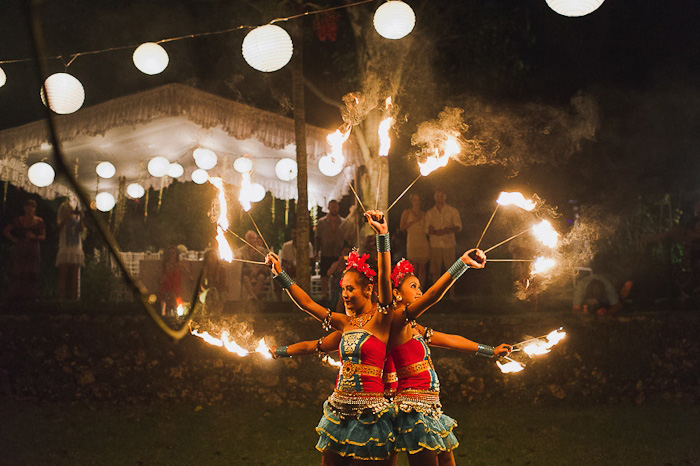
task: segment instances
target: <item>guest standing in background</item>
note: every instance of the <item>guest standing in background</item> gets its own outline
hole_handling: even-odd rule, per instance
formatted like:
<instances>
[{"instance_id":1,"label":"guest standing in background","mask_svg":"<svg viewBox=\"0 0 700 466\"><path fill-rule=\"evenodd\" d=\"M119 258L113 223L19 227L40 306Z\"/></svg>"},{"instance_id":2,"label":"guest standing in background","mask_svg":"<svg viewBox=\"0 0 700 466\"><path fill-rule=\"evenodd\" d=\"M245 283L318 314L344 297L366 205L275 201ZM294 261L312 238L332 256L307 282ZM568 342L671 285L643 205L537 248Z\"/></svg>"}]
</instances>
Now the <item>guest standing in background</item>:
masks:
<instances>
[{"instance_id":1,"label":"guest standing in background","mask_svg":"<svg viewBox=\"0 0 700 466\"><path fill-rule=\"evenodd\" d=\"M417 268L416 275L421 283L426 283L427 263L429 259L430 246L426 235L425 218L425 212L421 210L421 200L419 194L414 194L410 196L411 208L404 210L401 217L400 224L401 231L405 231L407 235L406 240L406 258Z\"/></svg>"},{"instance_id":2,"label":"guest standing in background","mask_svg":"<svg viewBox=\"0 0 700 466\"><path fill-rule=\"evenodd\" d=\"M455 233L462 230L462 223L458 210L446 203L446 194L442 191L436 191L434 195L435 206L427 211L425 218L425 233L429 235L430 255L430 267L429 271L430 279L430 283L434 283L440 276L455 260L455 250L456 242ZM454 297L454 287L450 291L450 296Z\"/></svg>"},{"instance_id":3,"label":"guest standing in background","mask_svg":"<svg viewBox=\"0 0 700 466\"><path fill-rule=\"evenodd\" d=\"M80 269L84 264L84 255L81 235L84 230L83 213L75 211L67 199L58 209L57 218L57 224L59 232L59 241L56 262L59 271L58 280L58 300L77 300L79 296L80 282Z\"/></svg>"},{"instance_id":4,"label":"guest standing in background","mask_svg":"<svg viewBox=\"0 0 700 466\"><path fill-rule=\"evenodd\" d=\"M40 275L40 242L45 240L46 230L43 219L35 215L37 203L30 199L25 202L23 206L24 213L7 225L3 231L4 236L14 243L12 255L12 260L8 298L14 301L29 301L36 300Z\"/></svg>"}]
</instances>

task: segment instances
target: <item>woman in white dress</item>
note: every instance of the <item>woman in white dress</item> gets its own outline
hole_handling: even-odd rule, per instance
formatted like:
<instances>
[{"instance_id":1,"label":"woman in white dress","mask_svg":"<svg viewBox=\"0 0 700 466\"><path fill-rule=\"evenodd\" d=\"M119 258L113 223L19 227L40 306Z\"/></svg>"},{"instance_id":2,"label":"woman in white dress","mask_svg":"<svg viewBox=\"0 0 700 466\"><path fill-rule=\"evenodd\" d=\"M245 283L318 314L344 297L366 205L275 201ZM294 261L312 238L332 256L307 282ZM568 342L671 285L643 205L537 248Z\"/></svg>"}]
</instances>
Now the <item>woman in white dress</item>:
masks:
<instances>
[{"instance_id":1,"label":"woman in white dress","mask_svg":"<svg viewBox=\"0 0 700 466\"><path fill-rule=\"evenodd\" d=\"M419 194L412 194L410 198L411 204L411 208L404 210L401 217L400 224L400 229L407 232L407 250L406 257L416 268L416 275L421 283L425 283L430 249L428 239L425 233L424 225L425 219L425 211L421 211L421 200Z\"/></svg>"},{"instance_id":2,"label":"woman in white dress","mask_svg":"<svg viewBox=\"0 0 700 466\"><path fill-rule=\"evenodd\" d=\"M56 262L59 271L58 282L58 300L77 300L79 296L80 278L80 269L84 264L84 253L82 247L82 233L84 229L83 216L82 212L76 212L67 200L58 208L57 220L59 232L59 245Z\"/></svg>"}]
</instances>

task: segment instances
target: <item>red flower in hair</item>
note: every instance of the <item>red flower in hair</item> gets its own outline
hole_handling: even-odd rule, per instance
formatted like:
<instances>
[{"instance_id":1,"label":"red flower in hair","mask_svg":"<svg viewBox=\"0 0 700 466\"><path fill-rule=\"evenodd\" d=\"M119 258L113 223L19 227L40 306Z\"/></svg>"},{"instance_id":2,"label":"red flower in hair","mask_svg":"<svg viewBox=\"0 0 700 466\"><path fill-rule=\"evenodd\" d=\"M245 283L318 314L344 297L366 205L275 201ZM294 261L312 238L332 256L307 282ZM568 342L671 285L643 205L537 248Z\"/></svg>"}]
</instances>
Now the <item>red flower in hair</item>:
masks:
<instances>
[{"instance_id":1,"label":"red flower in hair","mask_svg":"<svg viewBox=\"0 0 700 466\"><path fill-rule=\"evenodd\" d=\"M377 275L377 274L366 261L370 258L370 255L366 253L360 256L357 250L354 250L349 253L346 268L348 270L353 268L365 275L368 278L370 282L373 282L373 277Z\"/></svg>"},{"instance_id":2,"label":"red flower in hair","mask_svg":"<svg viewBox=\"0 0 700 466\"><path fill-rule=\"evenodd\" d=\"M397 263L393 269L391 275L391 279L395 288L398 288L400 283L402 279L408 275L414 275L414 266L408 260L403 259Z\"/></svg>"}]
</instances>

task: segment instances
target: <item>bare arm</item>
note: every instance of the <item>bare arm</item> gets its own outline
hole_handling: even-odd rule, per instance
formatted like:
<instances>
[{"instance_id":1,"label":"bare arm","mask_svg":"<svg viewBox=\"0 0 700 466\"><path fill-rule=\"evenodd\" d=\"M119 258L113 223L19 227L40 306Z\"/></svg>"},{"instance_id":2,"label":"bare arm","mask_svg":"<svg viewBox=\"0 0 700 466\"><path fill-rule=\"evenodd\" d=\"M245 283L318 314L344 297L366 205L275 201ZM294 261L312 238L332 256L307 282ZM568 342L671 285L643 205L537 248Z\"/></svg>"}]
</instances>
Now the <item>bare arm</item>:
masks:
<instances>
[{"instance_id":1,"label":"bare arm","mask_svg":"<svg viewBox=\"0 0 700 466\"><path fill-rule=\"evenodd\" d=\"M328 353L338 350L338 346L342 335L341 331L335 331L320 340L320 345L318 340L311 340L299 342L288 346L286 351L289 357L316 354L319 350ZM276 352L277 346L273 346L269 349L274 359L280 357Z\"/></svg>"},{"instance_id":2,"label":"bare arm","mask_svg":"<svg viewBox=\"0 0 700 466\"><path fill-rule=\"evenodd\" d=\"M472 353L476 354L478 350L479 344L464 337L459 335L443 333L444 332L433 331L430 341L430 346L444 348L459 351ZM495 356L504 356L510 353L511 349L510 345L502 344L494 349ZM417 328L421 333L425 334L425 328L419 325Z\"/></svg>"}]
</instances>

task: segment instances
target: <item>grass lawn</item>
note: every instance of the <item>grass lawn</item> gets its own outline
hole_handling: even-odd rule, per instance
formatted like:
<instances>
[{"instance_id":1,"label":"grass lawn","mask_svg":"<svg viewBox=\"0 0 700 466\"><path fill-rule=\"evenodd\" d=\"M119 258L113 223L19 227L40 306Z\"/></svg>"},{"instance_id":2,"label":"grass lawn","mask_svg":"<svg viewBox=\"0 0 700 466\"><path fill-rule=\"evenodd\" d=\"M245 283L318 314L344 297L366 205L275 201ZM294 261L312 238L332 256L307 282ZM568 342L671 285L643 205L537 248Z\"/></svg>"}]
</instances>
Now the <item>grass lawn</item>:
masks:
<instances>
[{"instance_id":1,"label":"grass lawn","mask_svg":"<svg viewBox=\"0 0 700 466\"><path fill-rule=\"evenodd\" d=\"M150 406L88 406L0 400L0 464L8 465L320 465L320 455L313 449L316 439L314 428L320 415L320 407L272 412L261 406L248 404L221 406L154 405ZM648 404L640 407L620 405L577 407L563 404L559 406L501 405L492 402L487 405L446 406L446 412L461 422L456 434L462 443L456 451L457 464L465 465L700 465L700 408L668 404ZM407 464L404 457L399 464Z\"/></svg>"}]
</instances>

